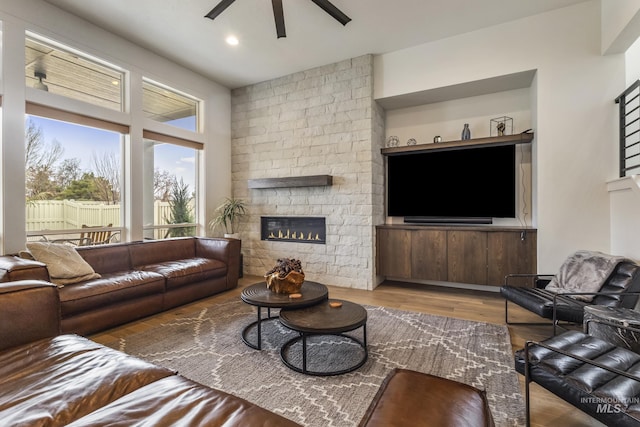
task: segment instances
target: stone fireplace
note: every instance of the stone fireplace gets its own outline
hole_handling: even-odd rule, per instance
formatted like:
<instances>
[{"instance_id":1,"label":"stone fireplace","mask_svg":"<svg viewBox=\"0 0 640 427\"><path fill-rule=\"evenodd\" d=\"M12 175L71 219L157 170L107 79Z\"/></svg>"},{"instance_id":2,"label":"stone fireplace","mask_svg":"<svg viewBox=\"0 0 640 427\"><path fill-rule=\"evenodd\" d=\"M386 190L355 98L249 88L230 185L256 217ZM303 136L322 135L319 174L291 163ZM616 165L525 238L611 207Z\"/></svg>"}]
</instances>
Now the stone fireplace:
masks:
<instances>
[{"instance_id":1,"label":"stone fireplace","mask_svg":"<svg viewBox=\"0 0 640 427\"><path fill-rule=\"evenodd\" d=\"M233 90L231 96L232 193L234 197L246 200L250 212L241 238L246 274L261 276L270 269L278 258L294 258L302 260L306 279L336 286L372 290L378 283L375 267L375 225L384 223L384 161L380 150L384 145L384 110L373 98L373 54L319 67ZM284 223L269 231L262 217L272 216L279 221L283 217L321 218L320 230L299 230L296 224ZM308 244L298 244L301 231Z\"/></svg>"},{"instance_id":2,"label":"stone fireplace","mask_svg":"<svg viewBox=\"0 0 640 427\"><path fill-rule=\"evenodd\" d=\"M294 242L299 243L326 244L326 222L324 217L294 217L290 216L282 217L267 217L263 216L261 219L261 240Z\"/></svg>"}]
</instances>

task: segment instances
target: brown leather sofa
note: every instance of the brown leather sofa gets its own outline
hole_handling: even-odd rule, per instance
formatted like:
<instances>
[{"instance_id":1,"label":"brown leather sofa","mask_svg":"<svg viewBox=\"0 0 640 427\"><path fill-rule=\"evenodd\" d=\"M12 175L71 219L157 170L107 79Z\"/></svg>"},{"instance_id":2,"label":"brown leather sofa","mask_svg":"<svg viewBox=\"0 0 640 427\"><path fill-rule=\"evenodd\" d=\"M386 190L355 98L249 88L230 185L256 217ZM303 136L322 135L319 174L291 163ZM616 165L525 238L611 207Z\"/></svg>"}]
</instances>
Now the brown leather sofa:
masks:
<instances>
[{"instance_id":1,"label":"brown leather sofa","mask_svg":"<svg viewBox=\"0 0 640 427\"><path fill-rule=\"evenodd\" d=\"M240 257L240 241L236 239L188 237L174 239L79 247L77 251L102 277L60 287L59 292L61 316L61 329L63 333L89 334L153 314L236 287L238 282ZM14 256L1 256L0 261L0 282L31 279L50 281L46 264Z\"/></svg>"},{"instance_id":2,"label":"brown leather sofa","mask_svg":"<svg viewBox=\"0 0 640 427\"><path fill-rule=\"evenodd\" d=\"M292 427L298 424L233 395L201 385L174 372L106 347L74 334L60 335L60 289L48 282L38 279L0 283L0 418L3 426L82 426L181 425L185 426ZM415 371L396 369L387 377L360 423L360 427L416 426L494 426L484 392L465 384Z\"/></svg>"},{"instance_id":3,"label":"brown leather sofa","mask_svg":"<svg viewBox=\"0 0 640 427\"><path fill-rule=\"evenodd\" d=\"M233 395L198 384L171 371L106 347L74 334L58 335L60 331L59 293L55 285L47 282L28 280L0 284L0 418L2 426L129 426L133 425L236 426L294 427L298 424Z\"/></svg>"}]
</instances>

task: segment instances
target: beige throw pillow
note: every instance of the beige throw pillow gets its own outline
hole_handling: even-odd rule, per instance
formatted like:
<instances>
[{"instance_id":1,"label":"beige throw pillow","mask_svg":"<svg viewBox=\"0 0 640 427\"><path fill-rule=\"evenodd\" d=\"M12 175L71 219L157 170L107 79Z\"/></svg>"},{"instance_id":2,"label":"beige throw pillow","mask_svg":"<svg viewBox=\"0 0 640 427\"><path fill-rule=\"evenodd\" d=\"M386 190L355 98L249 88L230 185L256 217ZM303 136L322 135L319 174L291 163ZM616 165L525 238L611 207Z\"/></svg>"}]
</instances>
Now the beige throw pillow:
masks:
<instances>
[{"instance_id":1,"label":"beige throw pillow","mask_svg":"<svg viewBox=\"0 0 640 427\"><path fill-rule=\"evenodd\" d=\"M26 244L27 248L36 260L47 265L51 281L59 286L101 277L80 255L73 246L58 243L38 242L30 242Z\"/></svg>"}]
</instances>

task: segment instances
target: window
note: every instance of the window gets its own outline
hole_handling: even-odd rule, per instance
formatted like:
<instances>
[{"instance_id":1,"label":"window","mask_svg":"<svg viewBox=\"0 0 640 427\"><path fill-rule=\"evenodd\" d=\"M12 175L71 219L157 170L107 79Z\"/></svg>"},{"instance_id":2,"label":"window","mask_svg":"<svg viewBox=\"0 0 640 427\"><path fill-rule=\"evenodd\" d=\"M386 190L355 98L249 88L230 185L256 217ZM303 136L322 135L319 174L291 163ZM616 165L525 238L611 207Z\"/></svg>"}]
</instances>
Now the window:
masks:
<instances>
[{"instance_id":1,"label":"window","mask_svg":"<svg viewBox=\"0 0 640 427\"><path fill-rule=\"evenodd\" d=\"M124 111L123 90L124 72L108 64L52 42L31 35L26 38L25 47L25 72L26 86L39 89L96 105L119 111Z\"/></svg>"},{"instance_id":2,"label":"window","mask_svg":"<svg viewBox=\"0 0 640 427\"><path fill-rule=\"evenodd\" d=\"M116 125L105 123L103 128L89 126L85 123L102 124L97 120L69 114L44 107L27 104L25 153L26 173L26 226L29 240L65 241L79 245L116 242L120 239L122 211L121 207L122 145L127 128L120 128ZM60 121L61 116L75 121ZM95 241L99 234L102 241ZM106 231L101 234L94 231Z\"/></svg>"},{"instance_id":3,"label":"window","mask_svg":"<svg viewBox=\"0 0 640 427\"><path fill-rule=\"evenodd\" d=\"M143 194L144 238L149 239L158 239L198 235L198 166L202 144L174 135L186 133L170 131L162 133L146 129L143 131L144 143L144 173ZM198 113L201 102L195 98L171 88L147 79L143 79L143 110L146 118L184 130L195 132L200 131Z\"/></svg>"},{"instance_id":4,"label":"window","mask_svg":"<svg viewBox=\"0 0 640 427\"><path fill-rule=\"evenodd\" d=\"M144 191L145 197L143 210L144 220L144 236L148 239L158 239L187 236L194 236L198 234L197 220L198 204L198 165L201 148L199 144L151 132L145 130Z\"/></svg>"},{"instance_id":5,"label":"window","mask_svg":"<svg viewBox=\"0 0 640 427\"><path fill-rule=\"evenodd\" d=\"M187 95L182 94L175 90L147 80L143 80L143 108L145 117L183 129L195 132L200 131L198 124L198 113L199 101Z\"/></svg>"}]
</instances>

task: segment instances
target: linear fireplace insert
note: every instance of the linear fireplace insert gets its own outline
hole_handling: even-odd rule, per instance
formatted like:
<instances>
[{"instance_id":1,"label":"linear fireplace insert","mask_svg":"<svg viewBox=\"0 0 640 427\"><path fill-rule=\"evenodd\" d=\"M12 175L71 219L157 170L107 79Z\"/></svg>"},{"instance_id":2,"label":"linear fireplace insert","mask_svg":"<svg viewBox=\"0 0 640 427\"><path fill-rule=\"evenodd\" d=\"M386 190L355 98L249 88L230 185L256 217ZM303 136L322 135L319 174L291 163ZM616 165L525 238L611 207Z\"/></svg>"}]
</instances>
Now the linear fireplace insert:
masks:
<instances>
[{"instance_id":1,"label":"linear fireplace insert","mask_svg":"<svg viewBox=\"0 0 640 427\"><path fill-rule=\"evenodd\" d=\"M284 217L261 217L261 240L276 241L283 241L301 243L326 244L326 223L324 217L297 217L288 216Z\"/></svg>"}]
</instances>

